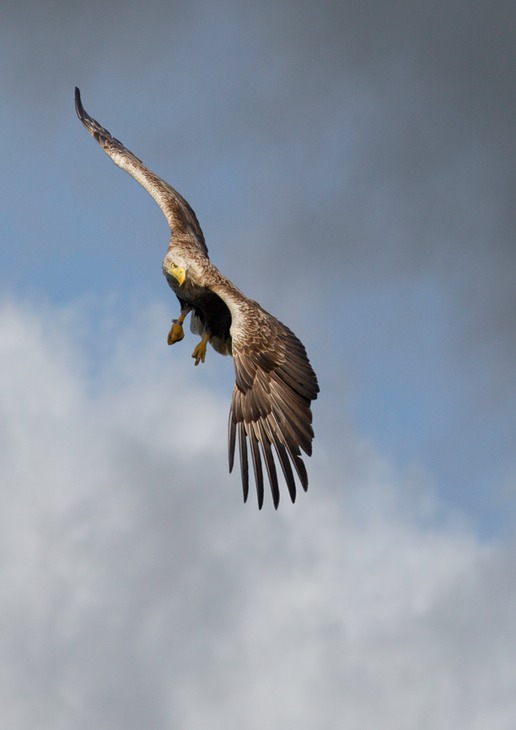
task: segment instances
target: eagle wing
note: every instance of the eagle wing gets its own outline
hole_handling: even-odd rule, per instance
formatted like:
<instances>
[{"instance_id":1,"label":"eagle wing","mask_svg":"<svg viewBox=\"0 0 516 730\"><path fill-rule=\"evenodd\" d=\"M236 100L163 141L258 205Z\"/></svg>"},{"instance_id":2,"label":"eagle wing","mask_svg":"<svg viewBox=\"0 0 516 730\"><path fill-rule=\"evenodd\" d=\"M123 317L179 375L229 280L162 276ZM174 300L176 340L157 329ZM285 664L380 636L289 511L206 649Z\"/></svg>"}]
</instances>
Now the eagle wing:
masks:
<instances>
[{"instance_id":1,"label":"eagle wing","mask_svg":"<svg viewBox=\"0 0 516 730\"><path fill-rule=\"evenodd\" d=\"M249 489L249 450L253 467L259 508L263 506L264 490L264 464L276 509L279 502L279 486L275 458L279 462L293 503L296 496L295 471L304 490L308 487L307 473L300 450L311 456L313 437L311 403L317 396L319 389L316 376L310 364L304 346L291 330L267 312L257 303L242 296L235 303L233 295L226 300L232 316L231 335L236 377L229 415L229 468L233 470L236 445L238 441L244 500L247 500ZM219 288L218 296L225 297Z\"/></svg>"},{"instance_id":2,"label":"eagle wing","mask_svg":"<svg viewBox=\"0 0 516 730\"><path fill-rule=\"evenodd\" d=\"M115 164L128 173L151 195L162 211L174 236L188 239L197 249L201 253L207 256L208 252L203 233L196 216L189 204L175 189L152 172L131 152L118 140L114 137L94 119L87 114L82 104L79 88L75 87L75 104L77 115L88 132L92 135Z\"/></svg>"}]
</instances>

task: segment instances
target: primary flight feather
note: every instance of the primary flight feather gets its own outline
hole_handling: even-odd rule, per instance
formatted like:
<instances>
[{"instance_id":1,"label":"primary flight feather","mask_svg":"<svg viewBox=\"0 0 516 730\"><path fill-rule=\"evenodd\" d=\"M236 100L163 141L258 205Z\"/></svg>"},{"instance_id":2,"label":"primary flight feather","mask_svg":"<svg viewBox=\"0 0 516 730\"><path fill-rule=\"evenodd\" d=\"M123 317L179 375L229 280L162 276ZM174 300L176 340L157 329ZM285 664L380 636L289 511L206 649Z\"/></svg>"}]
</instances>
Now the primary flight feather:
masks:
<instances>
[{"instance_id":1,"label":"primary flight feather","mask_svg":"<svg viewBox=\"0 0 516 730\"><path fill-rule=\"evenodd\" d=\"M305 491L308 486L308 477L301 453L311 454L313 437L311 403L319 391L317 380L303 345L290 329L252 300L248 298L211 263L203 233L194 212L185 199L171 186L145 167L143 163L83 109L79 88L75 88L75 105L79 119L116 165L130 174L154 199L167 219L171 232L171 238L163 263L163 274L180 302L180 315L173 322L167 339L170 345L183 339L183 322L191 311L191 329L202 336L192 355L196 365L205 360L207 342L218 352L233 357L236 375L229 416L229 470L233 470L235 449L238 444L244 500L249 496L249 451L253 468L259 508L264 504L264 465L276 509L280 498L277 463L281 468L291 499L296 500L296 477Z\"/></svg>"}]
</instances>

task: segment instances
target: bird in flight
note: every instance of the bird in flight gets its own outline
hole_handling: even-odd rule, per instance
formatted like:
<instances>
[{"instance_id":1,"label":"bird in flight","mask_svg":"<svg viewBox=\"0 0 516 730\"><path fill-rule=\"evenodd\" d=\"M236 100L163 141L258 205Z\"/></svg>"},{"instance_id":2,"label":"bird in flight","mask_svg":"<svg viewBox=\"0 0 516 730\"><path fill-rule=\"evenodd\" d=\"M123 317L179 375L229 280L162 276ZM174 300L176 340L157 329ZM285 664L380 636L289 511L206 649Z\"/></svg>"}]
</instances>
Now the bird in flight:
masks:
<instances>
[{"instance_id":1,"label":"bird in flight","mask_svg":"<svg viewBox=\"0 0 516 730\"><path fill-rule=\"evenodd\" d=\"M194 212L186 200L171 186L145 167L141 161L85 111L78 87L75 91L75 107L80 121L115 164L128 173L151 195L167 219L171 232L171 239L163 261L163 272L180 305L180 314L173 322L167 337L169 346L184 338L183 324L186 317L191 313L191 331L202 336L192 354L196 365L204 361L208 342L219 354L232 355L235 368L235 382L229 414L229 471L233 469L236 444L238 444L244 503L249 495L249 451L251 456L259 509L264 503L264 464L270 486L274 507L278 507L280 496L277 463L281 467L291 500L296 501L296 478L306 492L309 480L300 450L311 456L313 436L311 404L319 392L318 382L303 345L290 329L244 294L211 263L203 233Z\"/></svg>"}]
</instances>

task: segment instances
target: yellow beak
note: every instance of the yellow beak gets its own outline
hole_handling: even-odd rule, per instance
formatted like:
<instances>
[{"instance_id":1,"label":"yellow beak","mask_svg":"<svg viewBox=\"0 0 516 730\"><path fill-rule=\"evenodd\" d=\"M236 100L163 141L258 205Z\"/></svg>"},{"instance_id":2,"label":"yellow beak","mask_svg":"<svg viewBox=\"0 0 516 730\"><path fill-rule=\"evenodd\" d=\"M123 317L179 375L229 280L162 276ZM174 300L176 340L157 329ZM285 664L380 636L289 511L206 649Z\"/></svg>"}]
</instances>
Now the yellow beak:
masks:
<instances>
[{"instance_id":1,"label":"yellow beak","mask_svg":"<svg viewBox=\"0 0 516 730\"><path fill-rule=\"evenodd\" d=\"M175 277L178 282L181 287L185 281L186 275L186 270L182 267L178 267L172 266L168 269L168 273Z\"/></svg>"}]
</instances>

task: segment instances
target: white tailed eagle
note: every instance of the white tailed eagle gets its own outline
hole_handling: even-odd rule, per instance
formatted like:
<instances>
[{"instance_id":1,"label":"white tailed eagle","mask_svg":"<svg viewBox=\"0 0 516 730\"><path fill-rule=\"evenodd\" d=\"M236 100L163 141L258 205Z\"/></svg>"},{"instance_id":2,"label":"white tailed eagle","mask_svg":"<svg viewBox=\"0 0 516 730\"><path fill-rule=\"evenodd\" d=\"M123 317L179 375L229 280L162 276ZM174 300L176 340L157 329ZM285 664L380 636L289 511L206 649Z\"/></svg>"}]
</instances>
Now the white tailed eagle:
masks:
<instances>
[{"instance_id":1,"label":"white tailed eagle","mask_svg":"<svg viewBox=\"0 0 516 730\"><path fill-rule=\"evenodd\" d=\"M304 346L288 328L254 301L248 298L211 263L203 233L194 212L185 199L173 188L153 173L119 141L87 114L82 105L79 89L75 88L75 104L79 119L116 165L127 172L153 197L165 216L171 229L171 239L163 263L163 274L180 302L180 315L173 322L167 339L170 345L183 339L183 322L191 311L191 330L202 336L192 355L196 365L205 360L207 342L219 353L233 356L236 376L229 416L229 470L233 469L235 448L238 441L244 501L248 498L249 485L248 444L253 467L259 508L263 506L264 488L263 461L266 470L275 508L279 502L279 487L276 462L281 468L293 503L296 496L295 472L304 491L308 486L307 472L301 456L301 449L310 456L313 437L311 403L317 396L319 389L316 376L309 362Z\"/></svg>"}]
</instances>

